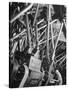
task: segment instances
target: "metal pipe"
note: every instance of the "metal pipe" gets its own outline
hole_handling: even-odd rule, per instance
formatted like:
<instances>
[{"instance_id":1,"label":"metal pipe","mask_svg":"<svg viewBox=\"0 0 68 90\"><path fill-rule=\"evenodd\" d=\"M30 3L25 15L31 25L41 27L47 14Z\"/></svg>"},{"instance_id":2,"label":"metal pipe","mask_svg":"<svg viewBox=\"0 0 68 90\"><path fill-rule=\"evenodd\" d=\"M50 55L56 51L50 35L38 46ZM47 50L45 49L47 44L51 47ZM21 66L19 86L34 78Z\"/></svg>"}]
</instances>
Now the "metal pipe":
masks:
<instances>
[{"instance_id":1,"label":"metal pipe","mask_svg":"<svg viewBox=\"0 0 68 90\"><path fill-rule=\"evenodd\" d=\"M41 19L38 23L37 21L37 25L43 22L44 20L45 19Z\"/></svg>"},{"instance_id":2,"label":"metal pipe","mask_svg":"<svg viewBox=\"0 0 68 90\"><path fill-rule=\"evenodd\" d=\"M19 19L20 22L26 27L25 23L23 21Z\"/></svg>"},{"instance_id":3,"label":"metal pipe","mask_svg":"<svg viewBox=\"0 0 68 90\"><path fill-rule=\"evenodd\" d=\"M38 4L35 16L33 24L34 27L36 20L37 16L39 7L39 4Z\"/></svg>"},{"instance_id":4,"label":"metal pipe","mask_svg":"<svg viewBox=\"0 0 68 90\"><path fill-rule=\"evenodd\" d=\"M29 46L30 48L31 46L31 37L30 32L29 21L27 13L26 14L26 20L27 32L27 38Z\"/></svg>"},{"instance_id":5,"label":"metal pipe","mask_svg":"<svg viewBox=\"0 0 68 90\"><path fill-rule=\"evenodd\" d=\"M53 50L54 48L54 43L53 36L53 32L52 23L51 26L51 32L52 42Z\"/></svg>"},{"instance_id":6,"label":"metal pipe","mask_svg":"<svg viewBox=\"0 0 68 90\"><path fill-rule=\"evenodd\" d=\"M49 37L50 27L50 23L49 25L51 17L50 9L50 5L48 5L48 26L47 39L47 53L48 59L50 62L49 51Z\"/></svg>"},{"instance_id":7,"label":"metal pipe","mask_svg":"<svg viewBox=\"0 0 68 90\"><path fill-rule=\"evenodd\" d=\"M63 58L64 60L66 56L64 54L64 56L60 58L60 59L56 61L56 63L60 62Z\"/></svg>"},{"instance_id":8,"label":"metal pipe","mask_svg":"<svg viewBox=\"0 0 68 90\"><path fill-rule=\"evenodd\" d=\"M46 28L41 34L39 38L40 40L40 37L46 32Z\"/></svg>"},{"instance_id":9,"label":"metal pipe","mask_svg":"<svg viewBox=\"0 0 68 90\"><path fill-rule=\"evenodd\" d=\"M17 38L21 36L22 35L27 34L25 32L27 31L25 30L23 31L12 38L9 40L12 41Z\"/></svg>"},{"instance_id":10,"label":"metal pipe","mask_svg":"<svg viewBox=\"0 0 68 90\"><path fill-rule=\"evenodd\" d=\"M39 41L39 45L47 42L47 40L44 41L42 40ZM53 38L56 38L58 35L53 36ZM50 38L48 40L51 40L52 38ZM43 42L42 41L43 41Z\"/></svg>"},{"instance_id":11,"label":"metal pipe","mask_svg":"<svg viewBox=\"0 0 68 90\"><path fill-rule=\"evenodd\" d=\"M56 19L52 21L48 24L50 25L56 22L57 21L59 20L57 19ZM40 28L38 28L38 31L48 26L47 24L45 25Z\"/></svg>"},{"instance_id":12,"label":"metal pipe","mask_svg":"<svg viewBox=\"0 0 68 90\"><path fill-rule=\"evenodd\" d=\"M15 51L17 46L18 42L15 42L11 52L13 55Z\"/></svg>"},{"instance_id":13,"label":"metal pipe","mask_svg":"<svg viewBox=\"0 0 68 90\"><path fill-rule=\"evenodd\" d=\"M9 22L12 23L22 15L28 11L33 5L34 4L30 4L27 8L22 11Z\"/></svg>"},{"instance_id":14,"label":"metal pipe","mask_svg":"<svg viewBox=\"0 0 68 90\"><path fill-rule=\"evenodd\" d=\"M25 65L24 66L25 70L25 74L19 86L19 88L23 87L28 77L29 71L28 67Z\"/></svg>"},{"instance_id":15,"label":"metal pipe","mask_svg":"<svg viewBox=\"0 0 68 90\"><path fill-rule=\"evenodd\" d=\"M63 25L63 24L62 22L60 30L56 43L53 53L52 58L53 62L54 60L56 48L59 40L60 35L62 31Z\"/></svg>"}]
</instances>

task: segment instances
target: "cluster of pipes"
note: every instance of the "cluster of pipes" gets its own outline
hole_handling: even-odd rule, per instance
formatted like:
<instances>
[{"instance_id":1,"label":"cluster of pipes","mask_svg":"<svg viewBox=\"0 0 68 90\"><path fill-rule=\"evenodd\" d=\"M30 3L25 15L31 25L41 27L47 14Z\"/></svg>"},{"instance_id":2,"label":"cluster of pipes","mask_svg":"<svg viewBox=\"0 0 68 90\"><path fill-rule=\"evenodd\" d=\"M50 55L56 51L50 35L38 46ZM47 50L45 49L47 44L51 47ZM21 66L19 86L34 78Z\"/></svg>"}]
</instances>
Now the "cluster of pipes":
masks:
<instances>
[{"instance_id":1,"label":"cluster of pipes","mask_svg":"<svg viewBox=\"0 0 68 90\"><path fill-rule=\"evenodd\" d=\"M56 82L60 84L58 85L62 85L62 77L60 71L59 73L59 69L58 71L56 68L55 73L57 76L58 77L56 81L56 78L55 80L53 75L52 72L54 72L54 64L57 63L53 60L55 60L55 54L57 46L62 30L64 23L65 22L60 22L58 19L52 20L52 16L55 12L54 13L54 9L52 5L46 5L47 9L47 22L45 22L44 18L37 22L38 13L39 13L40 4L37 4L36 7L36 11L32 12L34 11L30 11L34 4L30 4L29 6L22 11L12 19L10 20L10 24L14 23L17 19L21 22L19 23L23 23L21 24L27 28L25 30L25 27L22 31L19 28L19 31L21 31L20 33L16 35L14 35L11 39L10 37L10 42L12 42L13 43L11 53L12 58L16 50L18 50L18 42L20 45L19 44L20 48L20 53L22 50L23 52L25 48L22 47L25 47L28 45L29 45L28 54L32 54L32 53L35 48L37 49L35 54L32 56L31 56L29 64L29 66L28 66L24 63L23 65L25 69L25 73L24 76L21 81L19 87L24 87L25 84L29 76L29 79L41 79L41 80L38 85L39 86L41 86L42 82L43 80L44 82L45 71L43 67L42 66L42 71L41 69L41 65L43 60L40 59L40 50L42 50L43 46L41 49L40 46L40 45L45 44L46 47L47 45L47 52L46 50L47 54L48 62L52 61L49 67L48 76L48 78L45 84L46 85L48 85L49 81L50 83L54 83ZM49 49L49 40L53 41L52 42L53 52L52 56L52 60L50 60ZM31 14L34 13L35 12L34 20L33 23L32 27L31 25L31 21L30 23L28 15L31 13ZM59 26L56 29L58 30L59 28L58 34L54 35L53 30L55 21L56 22L60 23L55 25ZM14 57L12 63L13 61L14 65L13 70L14 73L17 69L18 71L19 65L17 64L16 66L16 62L14 63L14 59L15 61ZM26 19L26 26L24 22L24 21L20 19L23 16L25 15ZM43 36L44 33L45 35L47 31L47 36L46 40L44 36L44 39L40 40L41 36ZM38 25L39 25L44 22L46 24L44 25L39 28L38 29ZM44 30L40 35L39 31L41 31L43 28ZM54 39L57 38L55 45L54 43ZM30 77L29 74L29 70L31 70ZM16 40L19 39L19 42ZM51 31L51 35L50 37L50 33ZM31 34L33 34L33 38L32 36ZM25 46L24 46L24 42L25 42ZM44 7L44 5L41 6Z\"/></svg>"}]
</instances>

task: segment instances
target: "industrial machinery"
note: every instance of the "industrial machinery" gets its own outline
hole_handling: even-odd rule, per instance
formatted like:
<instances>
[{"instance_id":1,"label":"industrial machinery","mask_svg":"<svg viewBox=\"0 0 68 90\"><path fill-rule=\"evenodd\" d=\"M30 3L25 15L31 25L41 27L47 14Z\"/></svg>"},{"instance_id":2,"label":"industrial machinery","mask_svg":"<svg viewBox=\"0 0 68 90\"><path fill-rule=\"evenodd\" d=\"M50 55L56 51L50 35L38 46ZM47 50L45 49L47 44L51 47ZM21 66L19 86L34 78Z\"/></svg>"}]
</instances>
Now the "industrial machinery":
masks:
<instances>
[{"instance_id":1,"label":"industrial machinery","mask_svg":"<svg viewBox=\"0 0 68 90\"><path fill-rule=\"evenodd\" d=\"M58 5L40 4L35 4L16 2L10 2L9 5L9 86L10 88L25 87L34 87L39 86L62 85L66 84L66 7L63 5Z\"/></svg>"}]
</instances>

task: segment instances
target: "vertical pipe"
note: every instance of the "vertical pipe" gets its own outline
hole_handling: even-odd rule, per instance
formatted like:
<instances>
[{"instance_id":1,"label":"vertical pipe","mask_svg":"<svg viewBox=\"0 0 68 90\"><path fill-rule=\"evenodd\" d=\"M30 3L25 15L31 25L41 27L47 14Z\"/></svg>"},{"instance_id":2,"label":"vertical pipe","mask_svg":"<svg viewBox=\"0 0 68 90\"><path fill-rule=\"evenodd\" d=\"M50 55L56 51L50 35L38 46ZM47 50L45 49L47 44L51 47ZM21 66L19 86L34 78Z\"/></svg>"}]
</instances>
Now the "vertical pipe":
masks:
<instances>
[{"instance_id":1,"label":"vertical pipe","mask_svg":"<svg viewBox=\"0 0 68 90\"><path fill-rule=\"evenodd\" d=\"M29 22L27 12L26 14L26 21L27 33L27 41L30 48L31 46L31 42L30 31Z\"/></svg>"},{"instance_id":2,"label":"vertical pipe","mask_svg":"<svg viewBox=\"0 0 68 90\"><path fill-rule=\"evenodd\" d=\"M49 53L49 36L50 24L50 17L51 19L50 11L50 5L48 5L48 10L47 8L48 12L47 13L48 25L47 38L47 53L48 59L50 62Z\"/></svg>"},{"instance_id":3,"label":"vertical pipe","mask_svg":"<svg viewBox=\"0 0 68 90\"><path fill-rule=\"evenodd\" d=\"M54 43L53 36L53 32L52 23L51 26L51 32L52 42L53 50L54 48Z\"/></svg>"},{"instance_id":4,"label":"vertical pipe","mask_svg":"<svg viewBox=\"0 0 68 90\"><path fill-rule=\"evenodd\" d=\"M38 4L35 16L33 24L34 27L36 20L38 14L39 4Z\"/></svg>"}]
</instances>

